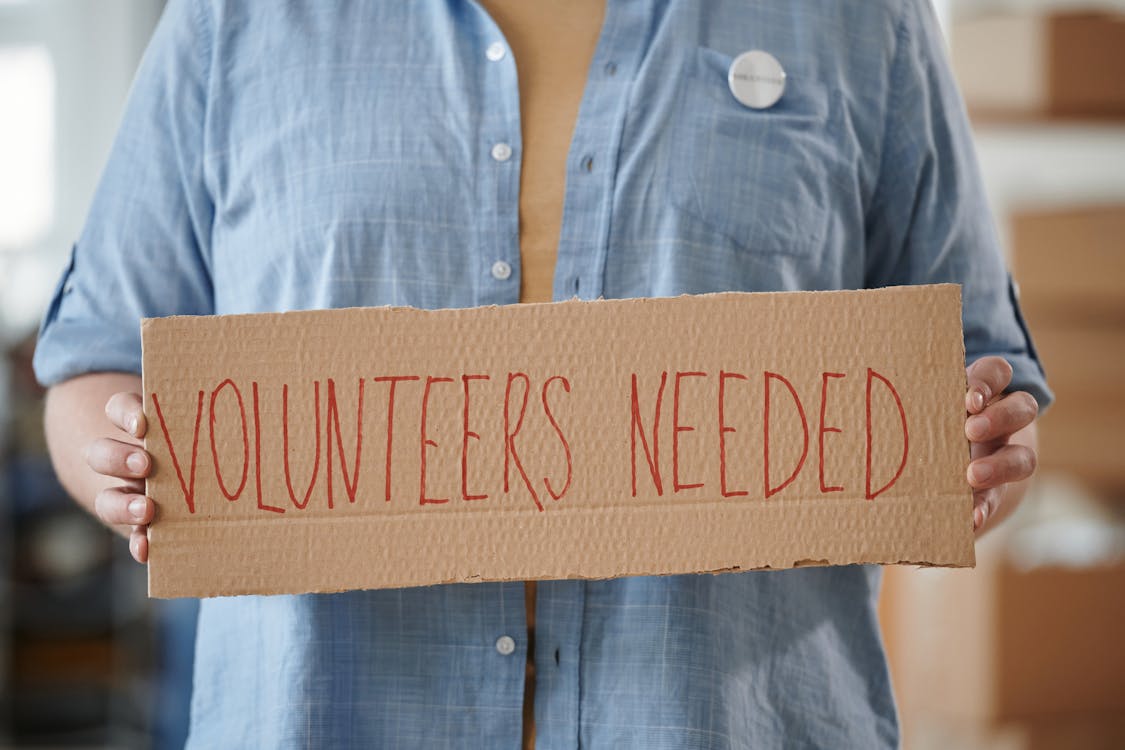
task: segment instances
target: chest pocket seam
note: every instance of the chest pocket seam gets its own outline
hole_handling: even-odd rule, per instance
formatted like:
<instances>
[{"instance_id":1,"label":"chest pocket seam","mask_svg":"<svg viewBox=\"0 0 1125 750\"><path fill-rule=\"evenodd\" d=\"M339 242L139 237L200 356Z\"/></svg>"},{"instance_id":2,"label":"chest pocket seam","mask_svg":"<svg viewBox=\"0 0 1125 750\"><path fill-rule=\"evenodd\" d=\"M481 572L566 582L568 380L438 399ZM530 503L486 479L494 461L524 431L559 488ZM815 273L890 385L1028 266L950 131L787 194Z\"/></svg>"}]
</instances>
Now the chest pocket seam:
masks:
<instances>
[{"instance_id":1,"label":"chest pocket seam","mask_svg":"<svg viewBox=\"0 0 1125 750\"><path fill-rule=\"evenodd\" d=\"M823 160L832 160L837 147L831 131L839 104L826 85L799 75L789 75L784 95L772 109L756 110L742 106L728 90L726 74L733 57L701 46L685 57L682 91L671 128L672 150L665 177L673 207L697 221L707 234L713 234L744 252L797 256L814 255L825 239L828 221L829 175Z\"/></svg>"}]
</instances>

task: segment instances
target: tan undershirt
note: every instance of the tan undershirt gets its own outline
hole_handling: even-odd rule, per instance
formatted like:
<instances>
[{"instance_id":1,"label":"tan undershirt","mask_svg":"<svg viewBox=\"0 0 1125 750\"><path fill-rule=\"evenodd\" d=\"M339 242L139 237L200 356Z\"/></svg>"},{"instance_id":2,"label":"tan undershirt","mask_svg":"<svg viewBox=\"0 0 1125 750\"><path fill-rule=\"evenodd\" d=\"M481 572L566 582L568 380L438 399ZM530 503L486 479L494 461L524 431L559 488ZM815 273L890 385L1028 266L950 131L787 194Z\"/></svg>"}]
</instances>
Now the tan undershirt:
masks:
<instances>
[{"instance_id":1,"label":"tan undershirt","mask_svg":"<svg viewBox=\"0 0 1125 750\"><path fill-rule=\"evenodd\" d=\"M569 148L588 73L604 18L605 0L479 0L503 32L518 70L523 149L520 180L519 215L519 236L521 265L520 302L546 302L552 300L553 281L562 219ZM534 748L534 661L529 650L524 700L524 748ZM529 643L534 644L535 583L525 584Z\"/></svg>"}]
</instances>

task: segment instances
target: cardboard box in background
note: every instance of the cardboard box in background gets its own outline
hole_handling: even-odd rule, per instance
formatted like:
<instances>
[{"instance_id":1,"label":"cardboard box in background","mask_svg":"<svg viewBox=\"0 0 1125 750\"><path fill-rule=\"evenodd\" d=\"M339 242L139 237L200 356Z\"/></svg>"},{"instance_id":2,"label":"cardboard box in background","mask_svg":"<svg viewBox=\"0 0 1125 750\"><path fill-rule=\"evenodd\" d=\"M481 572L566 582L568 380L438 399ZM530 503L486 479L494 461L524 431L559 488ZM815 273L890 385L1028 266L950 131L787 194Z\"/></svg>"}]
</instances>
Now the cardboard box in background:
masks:
<instances>
[{"instance_id":1,"label":"cardboard box in background","mask_svg":"<svg viewBox=\"0 0 1125 750\"><path fill-rule=\"evenodd\" d=\"M1037 11L970 14L956 21L951 32L951 51L955 73L972 116L977 120L996 119L1125 119L1125 14L1118 12L1067 12L1045 13Z\"/></svg>"},{"instance_id":2,"label":"cardboard box in background","mask_svg":"<svg viewBox=\"0 0 1125 750\"><path fill-rule=\"evenodd\" d=\"M1029 722L1009 730L1009 736L1018 744L1010 750L1120 750L1125 747L1125 719L1120 718L1103 721L1085 721Z\"/></svg>"},{"instance_id":3,"label":"cardboard box in background","mask_svg":"<svg viewBox=\"0 0 1125 750\"><path fill-rule=\"evenodd\" d=\"M1066 494L1055 484L1038 491L1013 519L978 544L978 566L974 571L886 569L880 612L908 750L945 747L1023 750L1116 747L1125 726L1125 655L1125 529L1099 509L1076 523L1064 517L1027 525L1027 517ZM1097 505L1086 497L1088 509Z\"/></svg>"},{"instance_id":4,"label":"cardboard box in background","mask_svg":"<svg viewBox=\"0 0 1125 750\"><path fill-rule=\"evenodd\" d=\"M1125 720L1089 721L1065 721L1051 721L1011 723L995 726L966 726L943 723L924 723L922 727L910 735L903 746L904 750L1121 750L1125 745Z\"/></svg>"},{"instance_id":5,"label":"cardboard box in background","mask_svg":"<svg viewBox=\"0 0 1125 750\"><path fill-rule=\"evenodd\" d=\"M1030 495L1016 516L978 542L978 568L973 571L886 569L880 610L907 750L1107 750L1125 747L1125 542L1121 516L1125 506L1108 501L1125 497L1125 270L1125 206L1096 206L1024 211L1011 217L1011 260L1023 310L1058 401L1040 421L1040 471Z\"/></svg>"},{"instance_id":6,"label":"cardboard box in background","mask_svg":"<svg viewBox=\"0 0 1125 750\"><path fill-rule=\"evenodd\" d=\"M150 532L149 593L159 596L283 593L539 578L592 578L862 562L972 565L971 494L963 476L969 453L963 432L965 379L959 287L942 285L861 291L707 295L666 299L613 300L434 311L384 308L145 320L142 326L145 405L154 470L146 488L159 508Z\"/></svg>"},{"instance_id":7,"label":"cardboard box in background","mask_svg":"<svg viewBox=\"0 0 1125 750\"><path fill-rule=\"evenodd\" d=\"M1082 479L1108 497L1125 496L1125 440L1122 436L1125 415L1125 205L1016 213L1011 220L1013 274L1019 285L1021 304L1058 402L1040 421L1041 465L1044 470L1064 471Z\"/></svg>"},{"instance_id":8,"label":"cardboard box in background","mask_svg":"<svg viewBox=\"0 0 1125 750\"><path fill-rule=\"evenodd\" d=\"M1125 329L1125 204L1026 210L1014 213L1010 219L1013 270L1020 287L1023 310L1035 333L1040 326L1067 325L1095 330L1106 329L1117 331Z\"/></svg>"},{"instance_id":9,"label":"cardboard box in background","mask_svg":"<svg viewBox=\"0 0 1125 750\"><path fill-rule=\"evenodd\" d=\"M1032 329L1057 402L1040 420L1040 465L1045 470L1064 471L1081 479L1108 499L1125 496L1125 330L1102 330L1072 327L1062 324L1043 324Z\"/></svg>"}]
</instances>

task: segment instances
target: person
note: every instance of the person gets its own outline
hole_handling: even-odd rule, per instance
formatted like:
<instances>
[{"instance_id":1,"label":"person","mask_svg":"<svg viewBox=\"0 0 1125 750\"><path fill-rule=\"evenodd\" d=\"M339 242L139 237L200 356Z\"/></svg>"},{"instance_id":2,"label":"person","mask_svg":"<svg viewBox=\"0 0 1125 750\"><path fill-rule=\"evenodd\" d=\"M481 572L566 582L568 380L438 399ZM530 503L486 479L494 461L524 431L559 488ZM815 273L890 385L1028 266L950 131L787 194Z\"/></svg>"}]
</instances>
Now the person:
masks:
<instances>
[{"instance_id":1,"label":"person","mask_svg":"<svg viewBox=\"0 0 1125 750\"><path fill-rule=\"evenodd\" d=\"M133 556L144 562L154 505L142 488L151 462L139 443L147 428L141 401L139 317L394 304L426 308L505 304L536 299L660 296L732 290L820 290L941 282L962 283L968 387L965 408L977 532L993 526L1015 506L1035 464L1035 413L1052 399L1019 310L984 200L967 122L927 0L637 1L520 3L515 0L256 4L222 0L171 0L140 67L119 133L80 238L43 324L36 360L38 376L50 389L46 426L60 478L79 501L129 537ZM189 747L518 747L529 722L538 748L896 747L899 729L875 612L881 571L872 565L537 584L532 649L524 583L489 583L320 595L216 598L201 602ZM784 94L770 107L750 108L733 97L727 71L748 50L765 50L785 69Z\"/></svg>"}]
</instances>

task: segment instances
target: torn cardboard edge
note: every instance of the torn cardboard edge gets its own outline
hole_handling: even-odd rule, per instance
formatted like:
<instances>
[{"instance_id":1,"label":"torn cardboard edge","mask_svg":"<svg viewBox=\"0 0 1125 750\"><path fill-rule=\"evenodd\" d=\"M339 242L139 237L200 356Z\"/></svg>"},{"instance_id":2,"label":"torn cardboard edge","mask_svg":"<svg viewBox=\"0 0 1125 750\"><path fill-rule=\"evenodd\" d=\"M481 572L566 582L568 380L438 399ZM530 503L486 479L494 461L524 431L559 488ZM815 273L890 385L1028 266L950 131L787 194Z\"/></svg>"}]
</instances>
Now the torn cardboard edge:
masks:
<instances>
[{"instance_id":1,"label":"torn cardboard edge","mask_svg":"<svg viewBox=\"0 0 1125 750\"><path fill-rule=\"evenodd\" d=\"M969 454L963 433L964 359L958 286L943 285L842 292L742 293L430 311L393 307L143 321L145 407L154 469L147 488L159 507L150 535L149 587L152 596L296 593L493 580L588 578L791 567L808 562L973 565L971 492L963 478Z\"/></svg>"}]
</instances>

